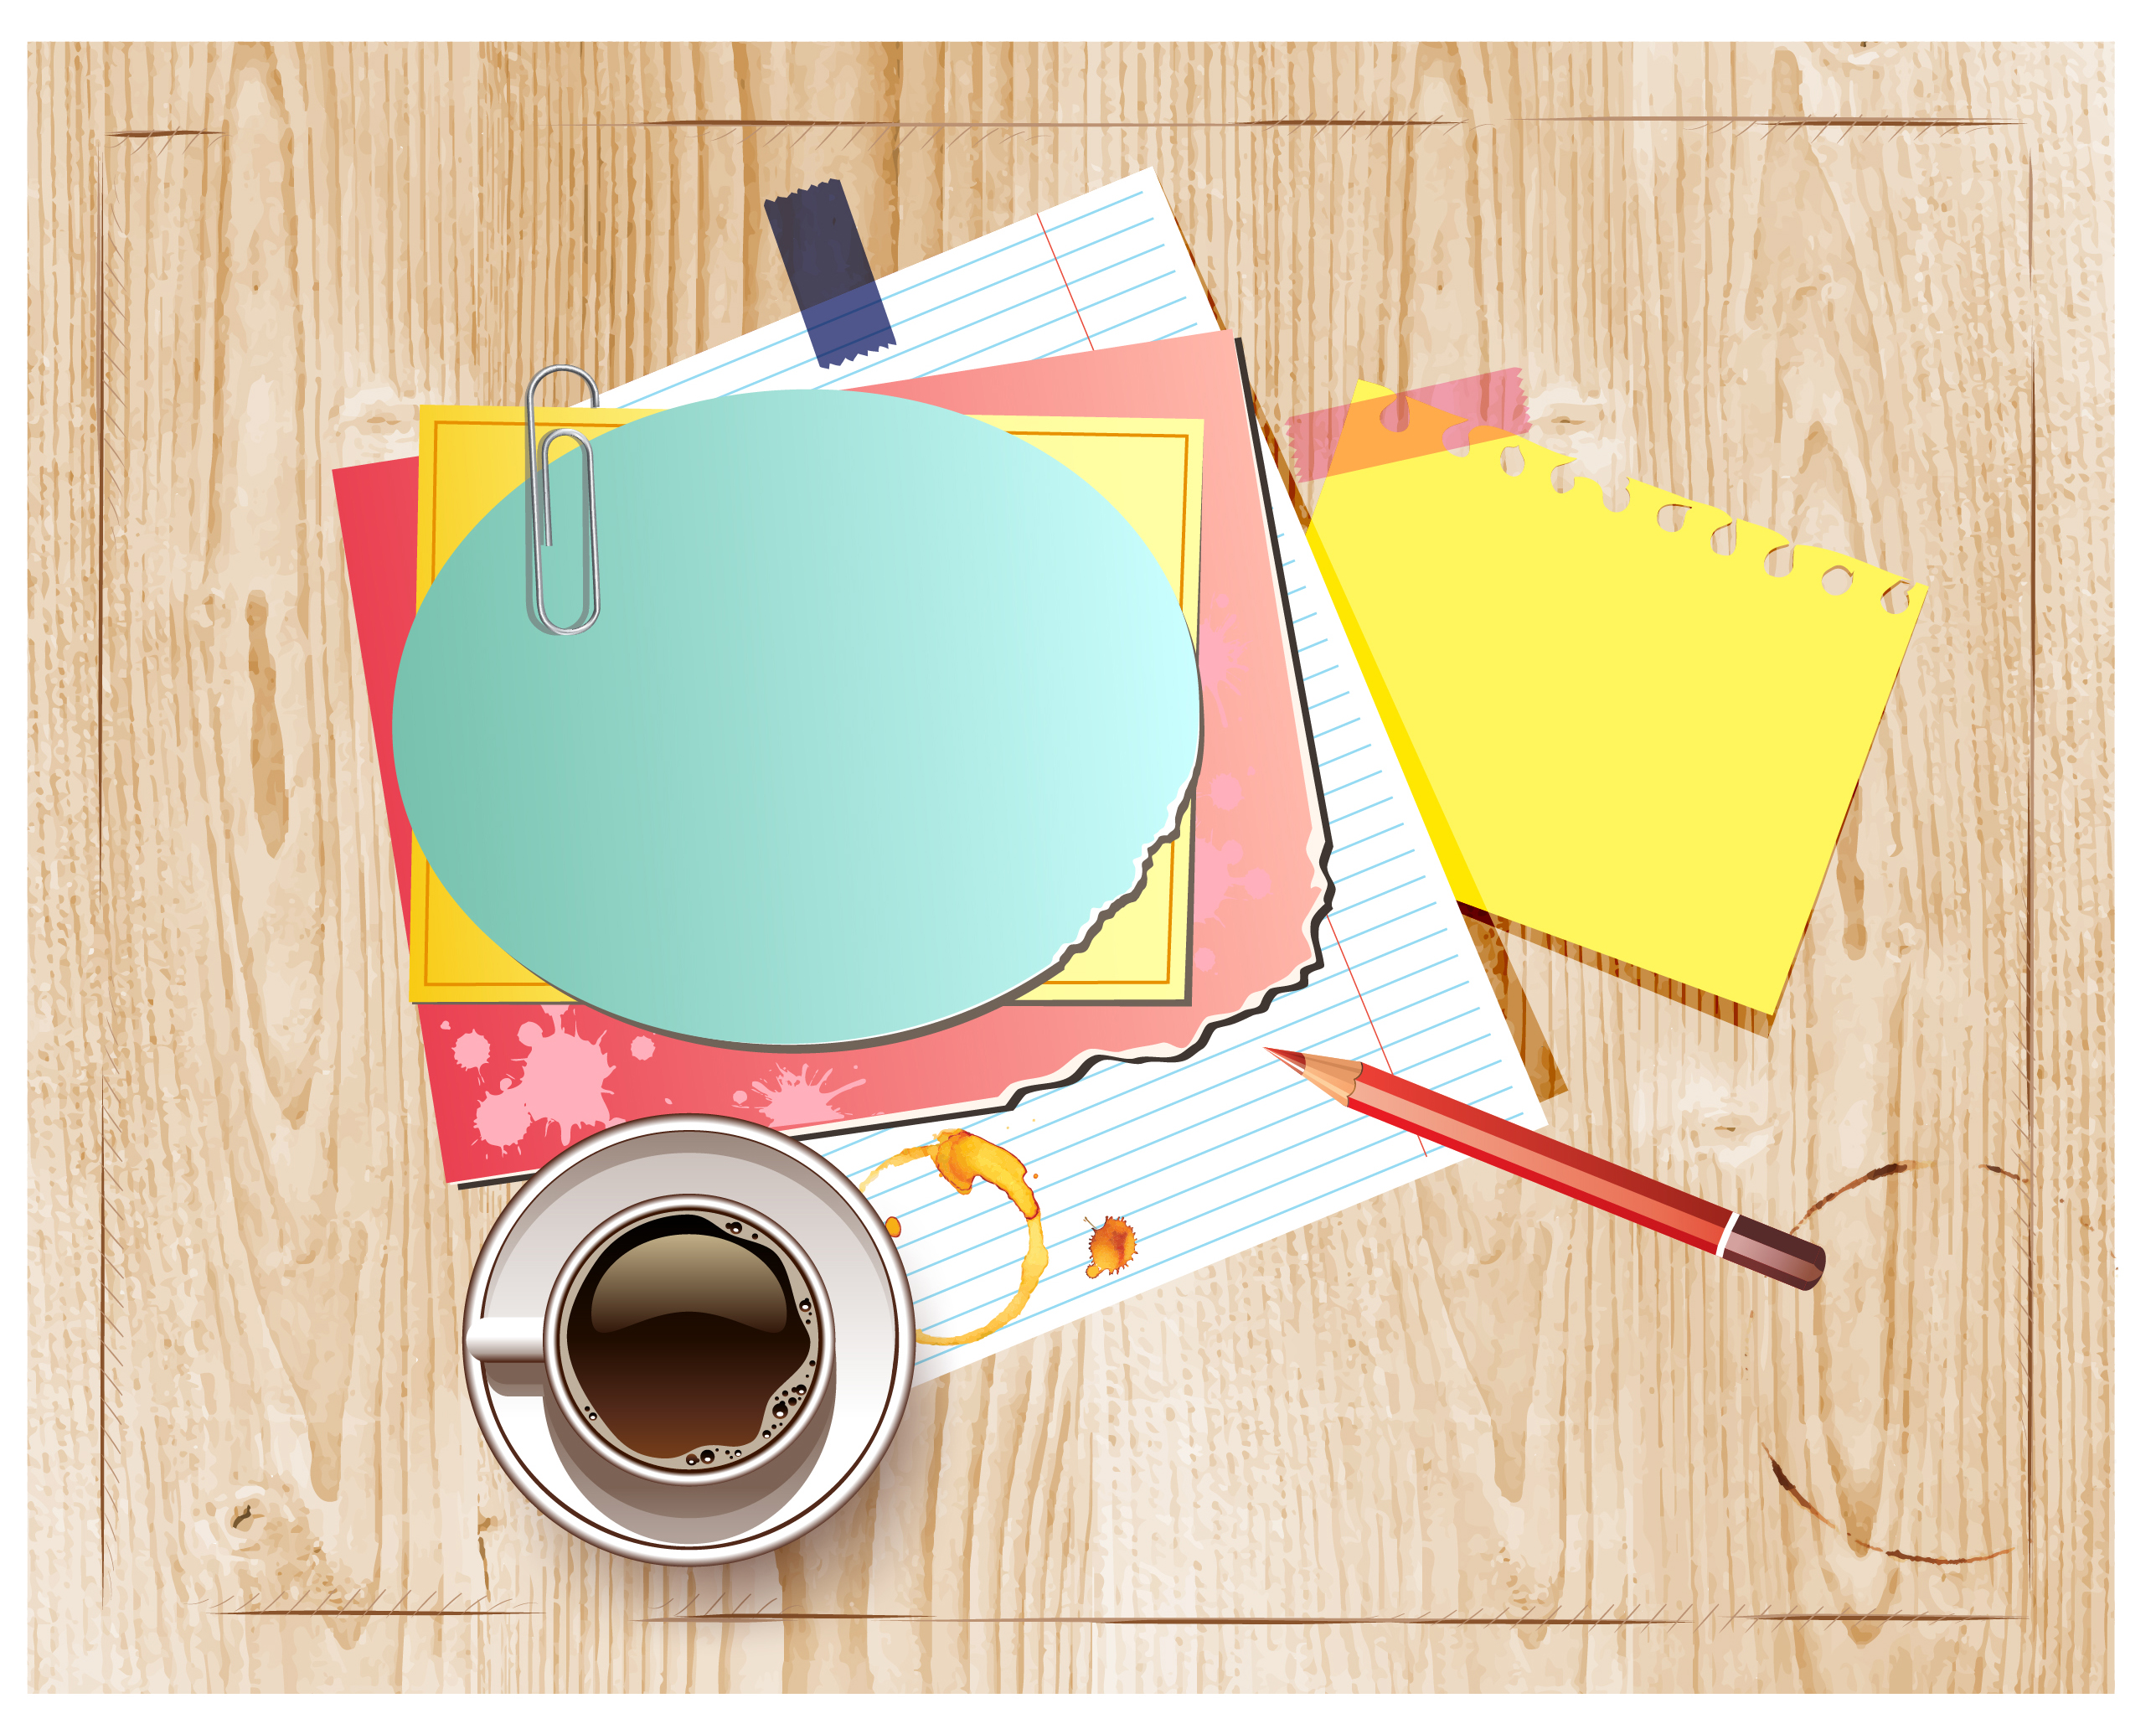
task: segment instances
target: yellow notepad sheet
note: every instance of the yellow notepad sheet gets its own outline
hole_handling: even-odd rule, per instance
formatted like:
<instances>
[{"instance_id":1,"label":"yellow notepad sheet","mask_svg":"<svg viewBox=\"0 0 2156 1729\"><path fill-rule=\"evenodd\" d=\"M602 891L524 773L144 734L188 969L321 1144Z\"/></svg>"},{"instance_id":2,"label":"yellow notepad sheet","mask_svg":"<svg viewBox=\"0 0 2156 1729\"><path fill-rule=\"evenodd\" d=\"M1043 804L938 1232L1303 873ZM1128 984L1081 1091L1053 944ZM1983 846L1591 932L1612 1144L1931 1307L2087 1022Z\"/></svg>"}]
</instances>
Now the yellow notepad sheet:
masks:
<instances>
[{"instance_id":1,"label":"yellow notepad sheet","mask_svg":"<svg viewBox=\"0 0 2156 1729\"><path fill-rule=\"evenodd\" d=\"M1457 419L1408 399L1404 431L1380 423L1391 393L1361 385L1311 524L1311 542L1457 896L1497 915L1770 1014L1777 1004L1926 591L1845 555L1798 545L1787 575L1770 576L1763 562L1785 538L1632 480L1627 509L1611 512L1595 482L1581 478L1560 495L1550 481L1565 457L1518 436L1488 437L1456 455L1441 446Z\"/></svg>"},{"instance_id":2,"label":"yellow notepad sheet","mask_svg":"<svg viewBox=\"0 0 2156 1729\"><path fill-rule=\"evenodd\" d=\"M1055 457L1117 506L1153 553L1174 590L1194 644L1198 634L1199 497L1204 423L1202 420L979 416ZM1146 881L1135 898L1103 921L1090 943L1053 976L1018 999L1024 1003L1101 1004L1188 1001L1190 957L1190 911L1194 856L1192 811L1186 807L1179 834L1154 849Z\"/></svg>"},{"instance_id":3,"label":"yellow notepad sheet","mask_svg":"<svg viewBox=\"0 0 2156 1729\"><path fill-rule=\"evenodd\" d=\"M422 602L434 579L467 534L526 477L523 411L512 408L421 406L417 503L416 594ZM411 1002L562 1003L573 1000L517 963L472 921L433 875L415 837L412 842L409 994ZM594 437L655 411L564 409L538 411L537 429L573 428ZM561 441L554 446L553 462L570 460L568 483L582 484L580 453L571 441Z\"/></svg>"},{"instance_id":4,"label":"yellow notepad sheet","mask_svg":"<svg viewBox=\"0 0 2156 1729\"><path fill-rule=\"evenodd\" d=\"M1204 421L1193 420L981 416L1058 458L1117 505L1162 564L1195 640L1199 586L1199 524ZM1179 834L1156 848L1142 890L1102 923L1090 945L1020 1001L1089 1004L1188 1000L1193 855L1191 816L1186 812ZM522 409L422 407L418 503L417 592L420 600L456 546L489 511L525 479ZM565 1002L572 1000L518 964L470 919L431 872L415 838L412 854L410 999L415 1002ZM593 437L653 410L543 410L538 427L571 426ZM570 484L582 484L579 452L563 441L552 460L572 462Z\"/></svg>"}]
</instances>

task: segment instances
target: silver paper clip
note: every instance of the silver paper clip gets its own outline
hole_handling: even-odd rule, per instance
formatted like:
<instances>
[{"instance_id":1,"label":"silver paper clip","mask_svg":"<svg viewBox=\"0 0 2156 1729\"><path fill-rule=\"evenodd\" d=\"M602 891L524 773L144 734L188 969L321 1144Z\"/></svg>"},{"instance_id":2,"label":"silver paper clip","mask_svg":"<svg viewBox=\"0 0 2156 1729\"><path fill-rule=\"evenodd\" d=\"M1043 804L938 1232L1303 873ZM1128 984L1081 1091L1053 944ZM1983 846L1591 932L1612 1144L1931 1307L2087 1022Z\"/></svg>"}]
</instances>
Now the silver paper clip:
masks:
<instances>
[{"instance_id":1,"label":"silver paper clip","mask_svg":"<svg viewBox=\"0 0 2156 1729\"><path fill-rule=\"evenodd\" d=\"M524 398L527 457L527 485L530 516L529 552L529 601L533 617L546 632L557 636L573 636L589 629L599 618L601 597L596 521L596 474L591 441L580 431L565 427L552 429L542 438L536 434L534 396L540 382L554 373L572 373L586 385L591 408L600 407L600 390L591 375L575 365L559 364L544 367L531 377ZM583 446L586 478L586 560L590 594L588 613L570 627L554 624L545 612L542 581L542 549L552 546L549 454L553 441L566 436Z\"/></svg>"}]
</instances>

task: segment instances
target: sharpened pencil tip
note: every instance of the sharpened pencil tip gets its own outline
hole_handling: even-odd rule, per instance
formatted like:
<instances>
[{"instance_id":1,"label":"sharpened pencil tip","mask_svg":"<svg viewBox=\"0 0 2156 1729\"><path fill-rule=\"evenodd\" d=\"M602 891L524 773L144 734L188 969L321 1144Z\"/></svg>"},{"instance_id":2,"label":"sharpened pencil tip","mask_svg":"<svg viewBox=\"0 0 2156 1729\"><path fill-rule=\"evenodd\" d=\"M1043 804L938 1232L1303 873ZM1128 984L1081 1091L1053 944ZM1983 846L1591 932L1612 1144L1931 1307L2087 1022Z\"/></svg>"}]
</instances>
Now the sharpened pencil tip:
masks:
<instances>
[{"instance_id":1,"label":"sharpened pencil tip","mask_svg":"<svg viewBox=\"0 0 2156 1729\"><path fill-rule=\"evenodd\" d=\"M1302 1053L1285 1050L1272 1047L1266 1047L1268 1052L1292 1067L1298 1073L1305 1072L1305 1058Z\"/></svg>"}]
</instances>

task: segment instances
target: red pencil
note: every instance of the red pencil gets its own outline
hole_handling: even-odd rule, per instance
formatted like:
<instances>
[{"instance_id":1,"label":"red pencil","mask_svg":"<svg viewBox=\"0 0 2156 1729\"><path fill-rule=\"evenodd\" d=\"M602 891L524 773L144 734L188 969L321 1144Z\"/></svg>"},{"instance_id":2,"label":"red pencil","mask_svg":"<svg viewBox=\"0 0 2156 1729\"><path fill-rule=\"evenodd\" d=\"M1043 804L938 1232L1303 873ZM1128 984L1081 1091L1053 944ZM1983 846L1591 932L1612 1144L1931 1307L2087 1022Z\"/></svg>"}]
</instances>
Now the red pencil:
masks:
<instances>
[{"instance_id":1,"label":"red pencil","mask_svg":"<svg viewBox=\"0 0 2156 1729\"><path fill-rule=\"evenodd\" d=\"M1361 1063L1266 1047L1278 1058L1353 1109L1659 1232L1803 1291L1817 1283L1826 1263L1823 1249L1721 1205L1705 1200Z\"/></svg>"}]
</instances>

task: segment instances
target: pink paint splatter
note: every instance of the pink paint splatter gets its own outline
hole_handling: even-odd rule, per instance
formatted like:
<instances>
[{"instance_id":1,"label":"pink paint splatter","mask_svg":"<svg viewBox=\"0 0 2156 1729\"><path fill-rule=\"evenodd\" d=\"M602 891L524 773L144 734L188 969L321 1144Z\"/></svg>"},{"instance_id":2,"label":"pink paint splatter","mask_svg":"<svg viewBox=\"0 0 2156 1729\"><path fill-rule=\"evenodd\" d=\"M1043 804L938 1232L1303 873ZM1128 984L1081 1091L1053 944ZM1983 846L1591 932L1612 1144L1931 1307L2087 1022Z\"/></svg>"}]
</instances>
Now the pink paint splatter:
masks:
<instances>
[{"instance_id":1,"label":"pink paint splatter","mask_svg":"<svg viewBox=\"0 0 2156 1729\"><path fill-rule=\"evenodd\" d=\"M467 1071L476 1071L484 1067L491 1054L490 1043L484 1035L475 1030L461 1035L453 1048L452 1055L458 1066Z\"/></svg>"},{"instance_id":2,"label":"pink paint splatter","mask_svg":"<svg viewBox=\"0 0 2156 1729\"><path fill-rule=\"evenodd\" d=\"M1194 962L1200 972L1210 972L1215 964L1215 955L1210 947L1199 947L1194 951Z\"/></svg>"},{"instance_id":3,"label":"pink paint splatter","mask_svg":"<svg viewBox=\"0 0 2156 1729\"><path fill-rule=\"evenodd\" d=\"M833 1074L828 1070L812 1081L806 1063L798 1070L788 1070L781 1066L776 1071L773 1086L758 1081L750 1084L765 1100L757 1108L772 1127L781 1128L828 1121L843 1114L831 1103L839 1095L866 1082L864 1076L834 1088L829 1086Z\"/></svg>"},{"instance_id":4,"label":"pink paint splatter","mask_svg":"<svg viewBox=\"0 0 2156 1729\"><path fill-rule=\"evenodd\" d=\"M632 1056L639 1061L647 1061L653 1055L656 1048L652 1040L646 1036L639 1035L632 1040L630 1047Z\"/></svg>"},{"instance_id":5,"label":"pink paint splatter","mask_svg":"<svg viewBox=\"0 0 2156 1729\"><path fill-rule=\"evenodd\" d=\"M1227 719L1223 692L1240 694L1234 675L1246 669L1244 657L1245 642L1226 634L1235 621L1236 614L1217 615L1218 622L1202 622L1199 635L1198 657L1201 683L1208 696L1212 698L1224 723ZM1216 597L1216 605L1226 604Z\"/></svg>"},{"instance_id":6,"label":"pink paint splatter","mask_svg":"<svg viewBox=\"0 0 2156 1729\"><path fill-rule=\"evenodd\" d=\"M544 1031L537 1023L526 1022L519 1028L519 1040L527 1049L517 1084L503 1081L502 1090L483 1099L475 1117L475 1130L491 1147L505 1148L517 1144L533 1124L545 1122L559 1130L564 1148L570 1144L579 1127L603 1127L613 1120L604 1083L613 1070L601 1045L565 1029L565 1005L544 1005L553 1022L552 1031Z\"/></svg>"},{"instance_id":7,"label":"pink paint splatter","mask_svg":"<svg viewBox=\"0 0 2156 1729\"><path fill-rule=\"evenodd\" d=\"M1231 775L1220 774L1214 777L1208 785L1209 796L1215 807L1223 811L1232 810L1241 802L1242 788L1240 781Z\"/></svg>"},{"instance_id":8,"label":"pink paint splatter","mask_svg":"<svg viewBox=\"0 0 2156 1729\"><path fill-rule=\"evenodd\" d=\"M451 1022L445 1020L440 1024L440 1030L449 1030L451 1027Z\"/></svg>"},{"instance_id":9,"label":"pink paint splatter","mask_svg":"<svg viewBox=\"0 0 2156 1729\"><path fill-rule=\"evenodd\" d=\"M733 1102L737 1104L745 1104L748 1101L748 1095L746 1092L736 1090L732 1095Z\"/></svg>"},{"instance_id":10,"label":"pink paint splatter","mask_svg":"<svg viewBox=\"0 0 2156 1729\"><path fill-rule=\"evenodd\" d=\"M1242 859L1240 843L1231 840L1220 847L1200 838L1195 844L1194 906L1200 922L1218 921L1221 903L1230 888L1240 889L1250 900L1263 899L1270 891L1270 874L1257 867L1238 875L1231 868Z\"/></svg>"},{"instance_id":11,"label":"pink paint splatter","mask_svg":"<svg viewBox=\"0 0 2156 1729\"><path fill-rule=\"evenodd\" d=\"M482 1100L474 1117L474 1130L487 1144L499 1148L511 1148L519 1142L533 1120L521 1102L505 1094L489 1095Z\"/></svg>"}]
</instances>

